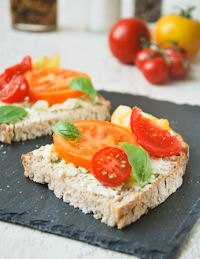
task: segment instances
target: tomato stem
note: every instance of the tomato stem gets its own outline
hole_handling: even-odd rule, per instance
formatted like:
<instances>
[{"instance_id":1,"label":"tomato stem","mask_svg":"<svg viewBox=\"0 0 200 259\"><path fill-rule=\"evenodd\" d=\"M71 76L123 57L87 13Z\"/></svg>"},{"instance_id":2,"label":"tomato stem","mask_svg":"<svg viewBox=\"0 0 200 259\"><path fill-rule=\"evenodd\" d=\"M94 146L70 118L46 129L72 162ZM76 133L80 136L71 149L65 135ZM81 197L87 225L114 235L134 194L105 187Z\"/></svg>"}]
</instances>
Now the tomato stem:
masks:
<instances>
[{"instance_id":1,"label":"tomato stem","mask_svg":"<svg viewBox=\"0 0 200 259\"><path fill-rule=\"evenodd\" d=\"M167 39L167 40L160 42L160 46L162 46L168 43L171 43L172 44L174 48L179 49L179 44L177 40L175 40Z\"/></svg>"},{"instance_id":2,"label":"tomato stem","mask_svg":"<svg viewBox=\"0 0 200 259\"><path fill-rule=\"evenodd\" d=\"M143 37L141 38L140 39L141 45L143 49L150 48L151 46L155 46L159 51L161 48L159 45L154 42L149 41L145 38Z\"/></svg>"},{"instance_id":3,"label":"tomato stem","mask_svg":"<svg viewBox=\"0 0 200 259\"><path fill-rule=\"evenodd\" d=\"M140 39L140 43L142 47L142 48L146 49L144 48L149 48L151 44L152 43L145 38L146 37L141 37Z\"/></svg>"},{"instance_id":4,"label":"tomato stem","mask_svg":"<svg viewBox=\"0 0 200 259\"><path fill-rule=\"evenodd\" d=\"M193 6L191 6L185 9L181 8L179 8L180 10L180 16L184 17L185 18L191 19L192 17L192 11L196 8Z\"/></svg>"}]
</instances>

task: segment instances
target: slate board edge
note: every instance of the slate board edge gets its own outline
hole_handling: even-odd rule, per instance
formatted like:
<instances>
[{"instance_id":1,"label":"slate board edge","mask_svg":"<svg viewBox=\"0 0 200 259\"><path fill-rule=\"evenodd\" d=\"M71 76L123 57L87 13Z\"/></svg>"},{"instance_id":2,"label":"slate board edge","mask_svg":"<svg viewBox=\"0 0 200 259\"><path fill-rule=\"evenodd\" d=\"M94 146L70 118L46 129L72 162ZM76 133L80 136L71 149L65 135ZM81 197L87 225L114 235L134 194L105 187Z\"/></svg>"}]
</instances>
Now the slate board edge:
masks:
<instances>
[{"instance_id":1,"label":"slate board edge","mask_svg":"<svg viewBox=\"0 0 200 259\"><path fill-rule=\"evenodd\" d=\"M92 245L119 252L137 256L141 258L147 258L145 259L156 258L162 259L167 258L175 258L176 255L182 243L186 238L189 234L193 226L199 218L200 210L200 199L194 205L188 216L181 226L180 226L179 230L170 241L166 251L150 250L149 249L141 246L141 244L133 244L130 245L130 241L123 241L123 244L120 239L119 242L122 247L122 249L117 242L112 242L104 240L102 243L101 237L98 239L93 236L83 235L83 230L78 233L73 231L73 225L67 229L61 225L59 226L55 226L49 227L50 221L43 221L35 223L31 222L27 222L22 224L20 219L23 215L23 214L4 212L0 211L0 220L11 223L16 224L51 234L54 234L72 239L79 241L85 242ZM173 250L170 243L175 243ZM127 249L124 249L124 245L128 247ZM63 233L63 228L65 230Z\"/></svg>"},{"instance_id":2,"label":"slate board edge","mask_svg":"<svg viewBox=\"0 0 200 259\"><path fill-rule=\"evenodd\" d=\"M109 94L120 94L124 96L129 96L131 95L137 98L140 98L145 99L143 98L150 100L162 103L167 103L180 106L186 106L196 108L194 107L200 108L200 105L196 105L184 103L180 104L182 103L177 103L172 101L164 100L152 98L148 96L143 95L139 95L128 93L119 92L102 90L98 90L98 94L99 93L105 97L106 98L104 95ZM111 112L112 110L112 102L111 104ZM125 105L124 103L123 105ZM147 110L146 112L148 112Z\"/></svg>"}]
</instances>

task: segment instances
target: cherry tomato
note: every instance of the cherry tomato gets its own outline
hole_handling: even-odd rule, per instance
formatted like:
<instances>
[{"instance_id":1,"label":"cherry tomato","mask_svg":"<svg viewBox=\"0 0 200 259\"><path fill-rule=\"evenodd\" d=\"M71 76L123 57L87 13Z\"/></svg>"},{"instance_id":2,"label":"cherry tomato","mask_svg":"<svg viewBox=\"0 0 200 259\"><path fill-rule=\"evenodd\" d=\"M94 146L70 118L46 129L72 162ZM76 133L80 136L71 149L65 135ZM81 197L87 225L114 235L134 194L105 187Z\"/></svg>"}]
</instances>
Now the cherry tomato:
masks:
<instances>
[{"instance_id":1,"label":"cherry tomato","mask_svg":"<svg viewBox=\"0 0 200 259\"><path fill-rule=\"evenodd\" d=\"M95 154L92 160L92 172L95 177L96 177L98 181L105 185L110 186L116 186L120 185L126 181L129 177L132 169L128 161L128 159L126 153L122 150L118 148L108 147L106 147Z\"/></svg>"},{"instance_id":2,"label":"cherry tomato","mask_svg":"<svg viewBox=\"0 0 200 259\"><path fill-rule=\"evenodd\" d=\"M187 56L186 52L185 50L178 47L174 47L173 46L165 48L164 49L165 54L169 57L173 57L186 58Z\"/></svg>"},{"instance_id":3,"label":"cherry tomato","mask_svg":"<svg viewBox=\"0 0 200 259\"><path fill-rule=\"evenodd\" d=\"M133 134L138 142L151 156L158 157L165 157L179 154L182 150L183 149L180 143L176 137L171 135L169 131L162 128L156 124L150 119L147 118L142 115L142 110L137 107L134 107L132 111L131 119L130 121L131 127Z\"/></svg>"},{"instance_id":4,"label":"cherry tomato","mask_svg":"<svg viewBox=\"0 0 200 259\"><path fill-rule=\"evenodd\" d=\"M170 77L177 80L181 79L186 77L190 69L190 64L188 60L180 58L171 58L170 61L169 69Z\"/></svg>"},{"instance_id":5,"label":"cherry tomato","mask_svg":"<svg viewBox=\"0 0 200 259\"><path fill-rule=\"evenodd\" d=\"M169 69L170 77L177 80L186 77L190 69L190 65L189 61L186 57L186 52L185 54L184 50L179 49L172 47L170 47L165 49L165 52L169 60Z\"/></svg>"},{"instance_id":6,"label":"cherry tomato","mask_svg":"<svg viewBox=\"0 0 200 259\"><path fill-rule=\"evenodd\" d=\"M65 160L72 163L77 166L81 166L90 169L91 167L91 162L94 155L97 151L104 148L109 146L114 147L118 147L118 142L127 142L133 144L137 144L131 132L117 125L113 124L109 122L97 120L84 120L82 121L74 121L75 126L79 129L82 135L78 140L69 140L64 138L59 135L54 133L53 137L55 149L59 156Z\"/></svg>"},{"instance_id":7,"label":"cherry tomato","mask_svg":"<svg viewBox=\"0 0 200 259\"><path fill-rule=\"evenodd\" d=\"M143 49L139 51L136 55L135 59L135 63L138 68L141 69L144 63L148 60L150 60L154 58L154 57L161 56L161 55L158 50L147 48L145 49Z\"/></svg>"},{"instance_id":8,"label":"cherry tomato","mask_svg":"<svg viewBox=\"0 0 200 259\"><path fill-rule=\"evenodd\" d=\"M153 84L162 84L166 82L168 78L169 74L168 69L169 71L168 66L166 62L163 57L158 57L160 56L156 57L143 63L141 70L148 81Z\"/></svg>"},{"instance_id":9,"label":"cherry tomato","mask_svg":"<svg viewBox=\"0 0 200 259\"><path fill-rule=\"evenodd\" d=\"M0 100L3 102L8 103L19 102L23 102L26 96L27 98L28 94L28 84L24 76L25 75L19 75L12 78L11 78L10 82L5 85L0 91Z\"/></svg>"},{"instance_id":10,"label":"cherry tomato","mask_svg":"<svg viewBox=\"0 0 200 259\"><path fill-rule=\"evenodd\" d=\"M89 78L89 76L83 73L78 72L69 70L61 69L50 69L35 69L26 73L25 75L29 85L30 97L30 102L34 102L38 100L46 100L50 104L61 103L65 101L69 98L75 98L84 95L82 92L69 88L69 84L71 80L77 77L82 77Z\"/></svg>"},{"instance_id":11,"label":"cherry tomato","mask_svg":"<svg viewBox=\"0 0 200 259\"><path fill-rule=\"evenodd\" d=\"M109 35L109 45L112 53L117 59L123 63L130 64L132 64L134 60L135 56L138 51L142 49L141 43L141 39L144 38L149 41L150 39L150 32L147 26L142 20L135 18L124 18L126 19L122 19L115 24L112 28Z\"/></svg>"}]
</instances>

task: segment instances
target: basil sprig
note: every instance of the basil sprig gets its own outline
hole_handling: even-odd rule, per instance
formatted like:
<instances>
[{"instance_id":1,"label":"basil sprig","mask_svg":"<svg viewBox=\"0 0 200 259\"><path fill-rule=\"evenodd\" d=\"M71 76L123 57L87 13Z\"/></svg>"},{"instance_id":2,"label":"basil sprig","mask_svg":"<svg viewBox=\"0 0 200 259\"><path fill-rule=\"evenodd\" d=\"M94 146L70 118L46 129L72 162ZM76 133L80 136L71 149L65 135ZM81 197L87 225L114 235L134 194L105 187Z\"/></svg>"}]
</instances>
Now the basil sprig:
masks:
<instances>
[{"instance_id":1,"label":"basil sprig","mask_svg":"<svg viewBox=\"0 0 200 259\"><path fill-rule=\"evenodd\" d=\"M0 107L0 123L14 123L23 120L28 114L28 113L24 108L16 106L9 105L5 105Z\"/></svg>"},{"instance_id":2,"label":"basil sprig","mask_svg":"<svg viewBox=\"0 0 200 259\"><path fill-rule=\"evenodd\" d=\"M70 139L74 139L76 140L81 137L81 133L75 125L69 121L65 120L61 121L60 121L55 124L52 128L55 133L65 138Z\"/></svg>"},{"instance_id":3,"label":"basil sprig","mask_svg":"<svg viewBox=\"0 0 200 259\"><path fill-rule=\"evenodd\" d=\"M75 78L70 82L69 87L75 90L78 90L87 94L89 94L87 95L91 97L90 98L94 100L96 97L97 93L91 81L90 80L83 77L78 77L76 78Z\"/></svg>"},{"instance_id":4,"label":"basil sprig","mask_svg":"<svg viewBox=\"0 0 200 259\"><path fill-rule=\"evenodd\" d=\"M125 142L122 142L118 144L123 147L128 157L128 160L133 170L136 180L141 188L148 184L152 174L152 169L150 159L148 153L142 148L138 146L133 145Z\"/></svg>"}]
</instances>

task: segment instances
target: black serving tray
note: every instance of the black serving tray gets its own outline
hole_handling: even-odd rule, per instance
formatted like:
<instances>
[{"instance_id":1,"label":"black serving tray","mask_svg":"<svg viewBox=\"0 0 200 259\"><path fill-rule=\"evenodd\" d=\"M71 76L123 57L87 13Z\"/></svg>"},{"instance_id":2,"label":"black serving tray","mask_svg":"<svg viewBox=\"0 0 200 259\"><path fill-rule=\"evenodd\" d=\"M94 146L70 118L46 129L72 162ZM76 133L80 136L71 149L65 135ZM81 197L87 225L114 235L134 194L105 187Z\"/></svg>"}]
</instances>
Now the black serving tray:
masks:
<instances>
[{"instance_id":1,"label":"black serving tray","mask_svg":"<svg viewBox=\"0 0 200 259\"><path fill-rule=\"evenodd\" d=\"M155 100L144 97L118 93L101 91L102 95L107 98L112 102L112 110L121 104L133 106L134 105L140 106L143 110L153 114L159 117L169 118L171 126L183 136L185 140L190 146L190 158L182 186L162 204L134 223L122 230L111 228L102 223L89 214L85 215L79 210L72 207L56 198L54 194L44 185L37 184L24 177L23 173L23 169L20 158L22 153L28 152L41 146L52 142L52 137L45 137L21 143L14 143L11 145L0 145L0 218L1 220L19 224L39 230L60 235L85 242L105 248L129 254L133 254L143 258L174 258L176 252L195 222L199 218L200 206L199 198L200 192L200 107L187 105L178 105L168 102Z\"/></svg>"}]
</instances>

